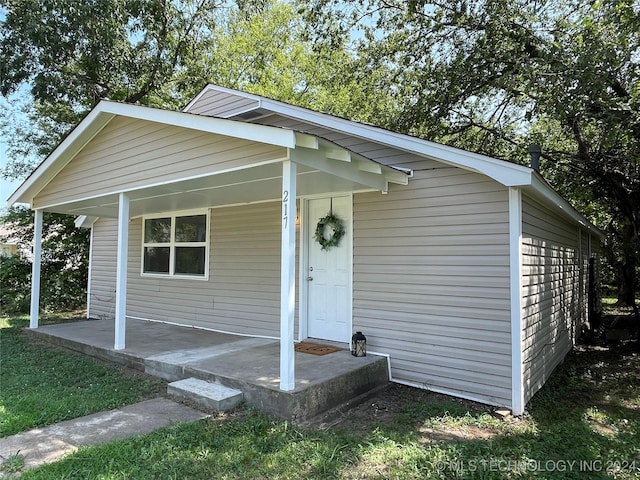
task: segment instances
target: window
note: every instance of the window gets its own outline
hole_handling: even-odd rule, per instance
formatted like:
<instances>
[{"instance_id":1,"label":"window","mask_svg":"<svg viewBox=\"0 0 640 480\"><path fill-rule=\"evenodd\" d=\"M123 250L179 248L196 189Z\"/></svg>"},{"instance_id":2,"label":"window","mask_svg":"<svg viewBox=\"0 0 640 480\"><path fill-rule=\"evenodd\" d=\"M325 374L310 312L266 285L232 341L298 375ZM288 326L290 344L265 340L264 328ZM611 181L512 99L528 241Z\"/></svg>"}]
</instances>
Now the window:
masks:
<instances>
[{"instance_id":1,"label":"window","mask_svg":"<svg viewBox=\"0 0 640 480\"><path fill-rule=\"evenodd\" d=\"M143 274L185 277L208 278L208 246L209 216L205 211L192 214L176 215L166 215L155 217L144 217L143 222L143 236L142 269Z\"/></svg>"}]
</instances>

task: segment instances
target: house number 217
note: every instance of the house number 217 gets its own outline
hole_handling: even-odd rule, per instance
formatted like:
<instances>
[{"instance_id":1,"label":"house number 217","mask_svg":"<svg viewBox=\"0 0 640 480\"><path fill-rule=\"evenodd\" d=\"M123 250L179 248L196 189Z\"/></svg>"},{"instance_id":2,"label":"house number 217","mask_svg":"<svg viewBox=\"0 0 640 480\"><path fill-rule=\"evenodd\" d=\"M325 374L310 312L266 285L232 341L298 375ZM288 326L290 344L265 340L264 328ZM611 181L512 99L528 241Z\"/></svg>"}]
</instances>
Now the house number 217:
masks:
<instances>
[{"instance_id":1,"label":"house number 217","mask_svg":"<svg viewBox=\"0 0 640 480\"><path fill-rule=\"evenodd\" d=\"M288 225L288 221L289 215L288 216L289 206L289 194L288 190L284 190L283 193L283 228L287 229Z\"/></svg>"}]
</instances>

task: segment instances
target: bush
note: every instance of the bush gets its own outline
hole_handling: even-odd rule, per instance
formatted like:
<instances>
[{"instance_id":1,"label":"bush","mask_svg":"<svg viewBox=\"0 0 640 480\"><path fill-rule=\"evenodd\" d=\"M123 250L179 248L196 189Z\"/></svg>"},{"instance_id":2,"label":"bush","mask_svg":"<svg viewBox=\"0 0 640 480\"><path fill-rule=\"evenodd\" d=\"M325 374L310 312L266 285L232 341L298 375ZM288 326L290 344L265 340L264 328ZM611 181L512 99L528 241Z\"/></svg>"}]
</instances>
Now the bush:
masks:
<instances>
[{"instance_id":1,"label":"bush","mask_svg":"<svg viewBox=\"0 0 640 480\"><path fill-rule=\"evenodd\" d=\"M31 263L17 254L9 256L0 256L0 284L2 287L0 290L0 313L18 313L28 311L30 300L30 289Z\"/></svg>"},{"instance_id":2,"label":"bush","mask_svg":"<svg viewBox=\"0 0 640 480\"><path fill-rule=\"evenodd\" d=\"M80 308L86 304L86 290L88 274L89 230L75 227L74 217L45 212L43 222L43 236L41 262L40 303L41 310L56 311ZM0 266L0 310L4 313L23 313L29 311L32 265L30 259L26 258L24 252L30 252L33 235L33 212L26 207L12 207L0 218L0 222L4 223L10 227L10 234L3 237L10 237L18 241L21 253L8 257L3 257Z\"/></svg>"}]
</instances>

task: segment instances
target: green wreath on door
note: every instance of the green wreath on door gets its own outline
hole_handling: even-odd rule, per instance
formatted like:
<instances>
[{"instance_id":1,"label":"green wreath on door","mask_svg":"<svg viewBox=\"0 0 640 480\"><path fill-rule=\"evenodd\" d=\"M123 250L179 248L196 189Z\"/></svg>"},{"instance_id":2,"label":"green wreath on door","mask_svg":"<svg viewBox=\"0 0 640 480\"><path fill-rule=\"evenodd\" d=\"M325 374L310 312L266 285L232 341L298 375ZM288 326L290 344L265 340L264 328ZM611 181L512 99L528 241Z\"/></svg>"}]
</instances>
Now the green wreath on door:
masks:
<instances>
[{"instance_id":1,"label":"green wreath on door","mask_svg":"<svg viewBox=\"0 0 640 480\"><path fill-rule=\"evenodd\" d=\"M333 247L338 246L341 239L346 232L343 222L340 218L330 213L318 221L315 232L314 238L321 247L321 250L326 251ZM325 236L328 226L332 231L331 235Z\"/></svg>"}]
</instances>

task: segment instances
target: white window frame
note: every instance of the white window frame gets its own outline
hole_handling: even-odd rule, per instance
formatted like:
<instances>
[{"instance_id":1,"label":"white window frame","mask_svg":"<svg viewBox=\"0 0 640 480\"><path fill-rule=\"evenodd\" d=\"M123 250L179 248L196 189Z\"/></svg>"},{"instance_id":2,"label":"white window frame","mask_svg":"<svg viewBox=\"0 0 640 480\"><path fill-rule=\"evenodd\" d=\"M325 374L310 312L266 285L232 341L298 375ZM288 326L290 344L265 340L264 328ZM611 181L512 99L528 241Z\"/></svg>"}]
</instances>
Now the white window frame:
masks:
<instances>
[{"instance_id":1,"label":"white window frame","mask_svg":"<svg viewBox=\"0 0 640 480\"><path fill-rule=\"evenodd\" d=\"M142 216L141 249L140 271L141 276L146 277L206 281L209 279L210 235L211 226L210 221L210 209L199 209L195 210L178 211ZM205 247L205 256L204 275L198 275L178 274L174 273L175 269L175 249L182 246L191 247ZM204 242L176 242L175 237L176 217L196 216L197 215L205 215L206 225L206 236ZM145 247L169 247L170 251L169 260L169 273L144 272L144 261ZM145 224L146 220L159 218L171 218L171 231L169 243L145 243Z\"/></svg>"}]
</instances>

